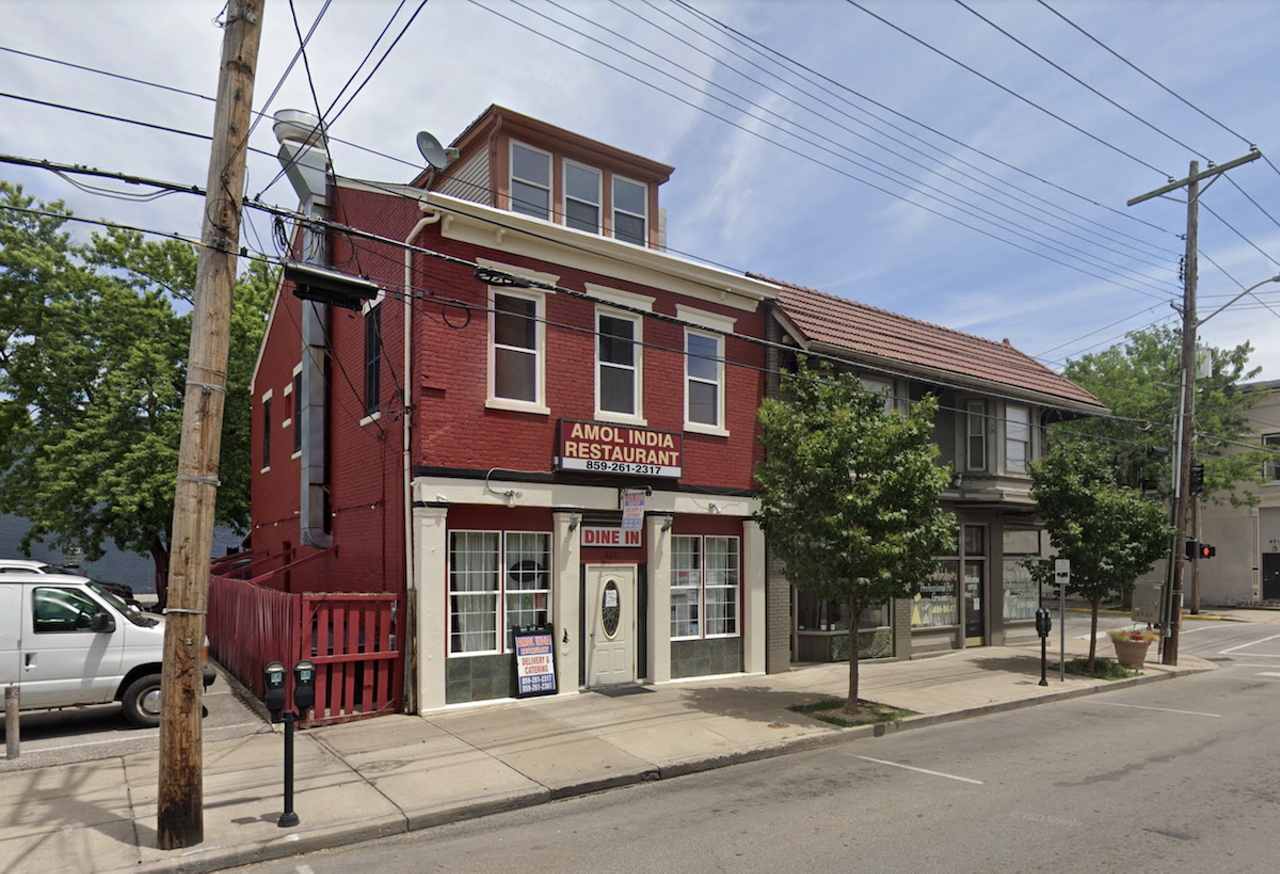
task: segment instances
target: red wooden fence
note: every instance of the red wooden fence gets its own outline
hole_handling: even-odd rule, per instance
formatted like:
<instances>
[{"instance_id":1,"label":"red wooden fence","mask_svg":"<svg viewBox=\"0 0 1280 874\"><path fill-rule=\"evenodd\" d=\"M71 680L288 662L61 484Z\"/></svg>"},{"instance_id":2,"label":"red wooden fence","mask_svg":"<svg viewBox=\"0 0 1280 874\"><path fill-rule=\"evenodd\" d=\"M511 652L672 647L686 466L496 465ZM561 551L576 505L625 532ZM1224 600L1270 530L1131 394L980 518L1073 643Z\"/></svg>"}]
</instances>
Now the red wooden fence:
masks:
<instances>
[{"instance_id":1,"label":"red wooden fence","mask_svg":"<svg viewBox=\"0 0 1280 874\"><path fill-rule=\"evenodd\" d=\"M397 626L399 598L393 594L297 594L278 591L253 581L213 575L210 580L207 629L213 657L261 699L264 692L263 667L270 661L282 661L288 670L286 694L291 707L293 696L292 666L300 659L310 659L316 666L316 703L300 722L303 726L335 723L400 711L403 684L402 635Z\"/></svg>"}]
</instances>

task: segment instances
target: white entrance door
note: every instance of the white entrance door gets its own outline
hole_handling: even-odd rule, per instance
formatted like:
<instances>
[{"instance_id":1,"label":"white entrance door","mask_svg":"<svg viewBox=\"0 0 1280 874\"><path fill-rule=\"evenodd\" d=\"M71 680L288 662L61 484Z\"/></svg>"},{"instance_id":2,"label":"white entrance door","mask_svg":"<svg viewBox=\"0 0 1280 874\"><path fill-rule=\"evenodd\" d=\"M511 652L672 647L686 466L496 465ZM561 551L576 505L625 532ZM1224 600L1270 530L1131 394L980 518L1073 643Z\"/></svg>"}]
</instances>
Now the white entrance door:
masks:
<instances>
[{"instance_id":1,"label":"white entrance door","mask_svg":"<svg viewBox=\"0 0 1280 874\"><path fill-rule=\"evenodd\" d=\"M587 605L591 612L587 618L588 640L588 660L587 683L589 687L595 687L630 683L636 681L636 566L598 565L586 568Z\"/></svg>"}]
</instances>

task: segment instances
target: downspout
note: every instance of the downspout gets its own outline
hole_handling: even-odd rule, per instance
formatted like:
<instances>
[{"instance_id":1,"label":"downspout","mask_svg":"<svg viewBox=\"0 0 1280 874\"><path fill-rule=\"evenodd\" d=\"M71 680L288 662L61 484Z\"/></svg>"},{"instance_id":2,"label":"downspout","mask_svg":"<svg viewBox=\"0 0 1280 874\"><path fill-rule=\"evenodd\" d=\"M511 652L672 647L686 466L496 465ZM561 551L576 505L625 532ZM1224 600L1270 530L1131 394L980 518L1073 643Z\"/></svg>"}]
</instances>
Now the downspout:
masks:
<instances>
[{"instance_id":1,"label":"downspout","mask_svg":"<svg viewBox=\"0 0 1280 874\"><path fill-rule=\"evenodd\" d=\"M404 713L417 714L417 676L418 656L416 643L417 607L417 576L414 555L411 440L413 415L415 411L413 396L414 382L412 344L412 275L413 241L425 227L440 221L441 213L435 211L423 201L419 206L424 213L433 212L418 221L405 240L404 269L404 319L404 384L403 448L404 534L405 578L406 591L404 647L407 652L404 681Z\"/></svg>"}]
</instances>

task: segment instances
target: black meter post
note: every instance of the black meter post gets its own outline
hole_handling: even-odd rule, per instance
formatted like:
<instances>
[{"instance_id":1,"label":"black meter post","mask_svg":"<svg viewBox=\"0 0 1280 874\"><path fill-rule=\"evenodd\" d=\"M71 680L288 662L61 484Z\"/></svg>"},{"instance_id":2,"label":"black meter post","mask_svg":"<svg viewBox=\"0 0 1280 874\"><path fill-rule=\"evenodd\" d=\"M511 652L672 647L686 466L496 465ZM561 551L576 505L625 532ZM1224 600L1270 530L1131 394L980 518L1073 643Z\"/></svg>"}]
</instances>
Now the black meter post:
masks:
<instances>
[{"instance_id":1,"label":"black meter post","mask_svg":"<svg viewBox=\"0 0 1280 874\"><path fill-rule=\"evenodd\" d=\"M272 722L279 722L286 705L286 694L285 690L286 668L280 661L271 661L264 668L265 689L264 698L264 703L271 715Z\"/></svg>"},{"instance_id":2,"label":"black meter post","mask_svg":"<svg viewBox=\"0 0 1280 874\"><path fill-rule=\"evenodd\" d=\"M1052 626L1051 613L1046 609L1042 608L1037 610L1035 620L1035 627L1041 641L1041 675L1040 686L1047 686L1046 671L1046 648L1047 638L1050 633Z\"/></svg>"}]
</instances>

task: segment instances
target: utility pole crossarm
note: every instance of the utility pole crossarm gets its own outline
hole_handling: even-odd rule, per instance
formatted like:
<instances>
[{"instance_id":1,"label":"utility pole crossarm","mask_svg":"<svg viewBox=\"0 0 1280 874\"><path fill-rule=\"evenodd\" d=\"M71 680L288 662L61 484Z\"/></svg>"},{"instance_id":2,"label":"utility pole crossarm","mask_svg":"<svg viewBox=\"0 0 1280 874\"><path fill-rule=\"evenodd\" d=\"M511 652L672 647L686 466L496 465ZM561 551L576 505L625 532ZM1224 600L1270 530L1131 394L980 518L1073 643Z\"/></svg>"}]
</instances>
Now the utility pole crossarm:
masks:
<instances>
[{"instance_id":1,"label":"utility pole crossarm","mask_svg":"<svg viewBox=\"0 0 1280 874\"><path fill-rule=\"evenodd\" d=\"M1220 165L1212 166L1203 172L1197 172L1190 174L1187 178L1177 181L1172 181L1166 185L1153 191L1138 196L1127 201L1129 207L1187 186L1194 182L1218 175L1226 171L1261 158L1263 153L1254 146L1249 154Z\"/></svg>"}]
</instances>

